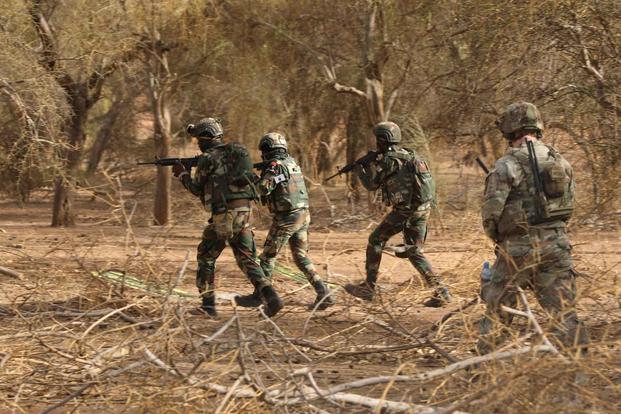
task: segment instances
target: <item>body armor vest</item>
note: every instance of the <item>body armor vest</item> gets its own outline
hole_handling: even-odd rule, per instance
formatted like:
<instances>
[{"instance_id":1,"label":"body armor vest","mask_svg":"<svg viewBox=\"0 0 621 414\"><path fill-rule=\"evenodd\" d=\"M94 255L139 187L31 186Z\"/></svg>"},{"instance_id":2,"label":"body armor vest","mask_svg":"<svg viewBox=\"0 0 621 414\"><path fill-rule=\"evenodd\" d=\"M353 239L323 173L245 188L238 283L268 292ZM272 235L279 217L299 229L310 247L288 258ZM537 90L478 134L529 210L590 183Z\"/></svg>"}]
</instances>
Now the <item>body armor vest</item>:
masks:
<instances>
[{"instance_id":1,"label":"body armor vest","mask_svg":"<svg viewBox=\"0 0 621 414\"><path fill-rule=\"evenodd\" d=\"M539 169L539 176L543 189L542 193L538 193L535 186L534 173L529 160L529 156L524 148L510 152L509 156L514 159L519 166L522 178L517 185L511 190L498 224L499 235L528 234L528 226L551 227L564 227L566 222L571 216L574 206L574 188L573 175L570 164L553 148L537 142L534 147Z\"/></svg>"},{"instance_id":2,"label":"body armor vest","mask_svg":"<svg viewBox=\"0 0 621 414\"><path fill-rule=\"evenodd\" d=\"M309 208L309 202L308 192L306 187L301 169L293 157L289 156L282 159L275 159L277 174L274 178L277 184L275 188L267 197L269 208L272 213L281 212L287 212L302 208Z\"/></svg>"},{"instance_id":3,"label":"body armor vest","mask_svg":"<svg viewBox=\"0 0 621 414\"><path fill-rule=\"evenodd\" d=\"M251 184L252 166L248 152L244 147L236 143L228 143L213 147L203 154L207 159L208 178L204 188L205 200L205 204L211 204L212 213L221 213L228 210L228 203L234 200L249 199L256 199L256 192Z\"/></svg>"}]
</instances>

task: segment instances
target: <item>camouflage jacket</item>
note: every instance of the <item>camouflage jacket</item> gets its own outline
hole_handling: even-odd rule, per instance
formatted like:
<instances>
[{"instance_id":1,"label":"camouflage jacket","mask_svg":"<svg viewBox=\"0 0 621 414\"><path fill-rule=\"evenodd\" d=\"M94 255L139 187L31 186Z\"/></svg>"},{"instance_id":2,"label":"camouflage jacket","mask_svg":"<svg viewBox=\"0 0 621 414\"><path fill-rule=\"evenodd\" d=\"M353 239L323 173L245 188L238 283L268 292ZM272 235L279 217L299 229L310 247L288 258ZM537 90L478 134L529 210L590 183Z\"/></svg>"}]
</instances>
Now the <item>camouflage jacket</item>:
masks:
<instances>
[{"instance_id":1,"label":"camouflage jacket","mask_svg":"<svg viewBox=\"0 0 621 414\"><path fill-rule=\"evenodd\" d=\"M528 235L530 227L545 228L560 228L565 227L565 220L552 220L548 222L534 225L529 223L529 217L534 216L534 196L535 192L532 171L523 160L528 160L528 152L526 142L518 148L509 148L504 156L496 162L494 168L487 176L482 211L483 226L488 237L497 242L510 238ZM569 163L559 155L559 161L563 167L568 178L567 198L573 203L573 198L575 186L572 169ZM536 140L534 147L537 160L542 165L549 156L551 152L556 150Z\"/></svg>"},{"instance_id":2,"label":"camouflage jacket","mask_svg":"<svg viewBox=\"0 0 621 414\"><path fill-rule=\"evenodd\" d=\"M270 160L267 168L263 170L261 177L257 185L257 189L260 195L265 198L271 212L276 213L288 212L303 208L309 208L309 202L308 192L306 187L301 169L293 157L288 155Z\"/></svg>"},{"instance_id":3,"label":"camouflage jacket","mask_svg":"<svg viewBox=\"0 0 621 414\"><path fill-rule=\"evenodd\" d=\"M230 177L230 172L231 166L227 159L230 149L244 148L239 144L235 143L217 143L206 151L201 154L193 178L188 175L184 175L181 179L184 186L193 194L200 197L206 209L215 214L224 213L227 209L227 203L235 200L246 199L251 200L255 198L255 192L249 182L231 182Z\"/></svg>"},{"instance_id":4,"label":"camouflage jacket","mask_svg":"<svg viewBox=\"0 0 621 414\"><path fill-rule=\"evenodd\" d=\"M405 164L416 159L416 153L412 150L397 146L393 146L390 150L383 153L379 153L377 159L366 166L357 166L357 173L364 187L371 192L381 188L384 201L395 208L405 210L426 210L431 208L431 202L427 202L419 205L414 201L416 188L415 177L413 173ZM421 161L426 166L426 163Z\"/></svg>"}]
</instances>

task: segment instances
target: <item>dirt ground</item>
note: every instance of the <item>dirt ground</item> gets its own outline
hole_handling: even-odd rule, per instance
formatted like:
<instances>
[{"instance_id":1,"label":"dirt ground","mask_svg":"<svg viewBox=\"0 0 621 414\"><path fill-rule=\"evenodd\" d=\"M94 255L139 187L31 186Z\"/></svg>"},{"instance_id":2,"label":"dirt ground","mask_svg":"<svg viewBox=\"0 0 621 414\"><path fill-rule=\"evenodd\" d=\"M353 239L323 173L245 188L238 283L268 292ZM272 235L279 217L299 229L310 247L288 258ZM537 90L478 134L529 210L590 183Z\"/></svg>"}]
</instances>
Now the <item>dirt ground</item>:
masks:
<instances>
[{"instance_id":1,"label":"dirt ground","mask_svg":"<svg viewBox=\"0 0 621 414\"><path fill-rule=\"evenodd\" d=\"M430 293L408 262L384 253L380 276L381 298L369 304L344 294L341 285L363 278L366 238L382 215L360 206L354 211L347 204L345 187L313 188L311 256L323 276L333 285L337 304L325 311L311 312L306 307L314 298L311 288L283 274L275 274L276 289L284 296L286 307L270 323L255 310L234 308L230 300L234 293L247 293L251 289L227 248L219 260L217 273L219 318L215 320L191 313L199 301L194 297L160 295L95 278L91 272L115 269L168 290L172 285L194 296L195 252L205 217L197 201L175 188L174 224L163 228L149 225L150 209L149 192L135 182L113 183L96 192L81 190L77 198L78 225L71 228L50 228L50 194L42 192L22 207L9 200L0 201L0 265L21 273L20 279L0 274L0 412L42 412L69 397L55 412L325 412L368 412L364 406L319 400L304 406L280 406L262 398L234 398L207 391L179 376L179 372L199 378L199 384L214 383L230 387L244 374L261 388L296 383L288 377L297 369L308 368L321 389L381 375L413 375L475 356L476 322L484 307L478 303L460 312L460 308L477 296L480 263L493 258L492 245L483 237L475 207L480 176L472 170L461 176L462 197L445 197L442 210L434 212L425 252L454 292L455 302L443 309L424 308L420 304ZM586 358L564 364L551 354L492 364L477 376L462 370L430 381L385 383L352 389L358 395L429 406L462 408L470 412L621 412L620 309L621 240L616 226L591 220L571 228L580 301L578 311L589 328L594 344ZM117 375L113 371L143 359L148 348L176 372L147 363ZM256 215L256 239L259 247L265 239L268 218L265 211ZM588 371L588 382L577 385L567 378L581 369ZM212 341L206 340L237 315L234 325ZM516 335L524 335L531 329L526 322L516 321ZM278 263L295 271L288 250ZM451 311L459 311L438 328L433 326ZM547 320L530 295L539 320Z\"/></svg>"}]
</instances>

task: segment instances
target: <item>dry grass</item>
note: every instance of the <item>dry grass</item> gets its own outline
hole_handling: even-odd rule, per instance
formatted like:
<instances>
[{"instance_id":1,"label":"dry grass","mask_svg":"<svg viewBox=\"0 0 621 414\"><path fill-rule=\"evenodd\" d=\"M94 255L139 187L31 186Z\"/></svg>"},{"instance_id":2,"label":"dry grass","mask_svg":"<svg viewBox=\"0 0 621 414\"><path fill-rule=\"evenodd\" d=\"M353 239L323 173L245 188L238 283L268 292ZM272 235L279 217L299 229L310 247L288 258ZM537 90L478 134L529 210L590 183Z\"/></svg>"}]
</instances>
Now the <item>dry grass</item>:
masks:
<instances>
[{"instance_id":1,"label":"dry grass","mask_svg":"<svg viewBox=\"0 0 621 414\"><path fill-rule=\"evenodd\" d=\"M491 255L491 248L478 231L474 214L462 212L459 218L445 211L429 237L428 251L459 299L447 309L426 309L419 305L428 293L403 262L388 256L382 264L381 297L369 305L335 290L339 304L323 312L309 312L304 306L312 300L312 291L283 276L277 277L279 291L285 295L287 306L272 322L257 310L236 309L225 294L219 303L220 319L214 320L191 314L198 301L169 294L151 294L98 280L88 275L94 270L115 267L170 289L177 286L193 293L193 258L185 256L197 241L197 232L183 226L161 229L130 226L130 204L111 206L117 225L82 227L60 232L18 220L6 228L0 253L3 264L24 274L22 280L0 275L0 405L7 412L326 412L383 412L572 413L621 411L619 267L621 245L613 233L592 235L585 228L578 232L575 255L578 270L585 274L578 279L580 294L579 312L591 330L592 342L587 357L577 358L571 349L555 355L525 318L518 318L512 328L513 335L498 352L479 360L473 350L483 306L476 301L480 263ZM360 277L363 266L363 249L371 218L366 218L354 229L322 228L313 233L312 255L336 286ZM247 292L250 288L236 270L231 257L226 255L219 261L219 292ZM545 333L547 317L529 300ZM95 212L100 219L111 213Z\"/></svg>"}]
</instances>

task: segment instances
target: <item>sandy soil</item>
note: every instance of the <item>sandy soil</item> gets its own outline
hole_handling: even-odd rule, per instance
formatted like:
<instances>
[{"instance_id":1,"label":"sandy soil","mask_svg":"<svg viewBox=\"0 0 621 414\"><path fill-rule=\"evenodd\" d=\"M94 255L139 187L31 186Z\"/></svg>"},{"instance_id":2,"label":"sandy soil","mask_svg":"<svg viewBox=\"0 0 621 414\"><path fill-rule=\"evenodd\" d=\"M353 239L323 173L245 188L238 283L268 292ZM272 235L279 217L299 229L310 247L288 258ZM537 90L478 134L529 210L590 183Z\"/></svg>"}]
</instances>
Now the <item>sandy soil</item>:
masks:
<instances>
[{"instance_id":1,"label":"sandy soil","mask_svg":"<svg viewBox=\"0 0 621 414\"><path fill-rule=\"evenodd\" d=\"M88 191L81 191L76 204L80 215L77 227L57 229L49 227L51 205L48 193L37 194L37 201L20 206L9 200L0 201L0 265L22 273L21 280L0 274L0 373L7 382L0 386L0 405L7 412L37 412L71 393L78 385L74 358L87 358L128 338L147 334L153 330L112 317L86 331L98 318L62 314L117 307L138 301L125 312L140 321L153 314L162 299L93 278L90 272L115 268L144 280L168 286L177 278L185 257L189 255L186 272L178 287L194 294L195 250L205 218L196 201L181 193L175 200L175 224L164 228L149 226L149 202L147 194L115 190L92 197ZM309 341L322 350L301 346L278 349L255 345L246 358L267 385L275 381L288 368L310 366L318 383L324 387L376 375L409 374L448 363L430 348L415 347L400 351L340 355L333 352L412 344L410 340L382 327L381 323L414 336L425 333L448 312L476 297L481 262L492 258L492 247L479 230L480 222L470 205L476 197L451 199L432 221L426 247L428 258L451 286L456 301L445 309L429 309L419 305L429 294L408 262L385 253L380 273L381 299L369 305L346 295L339 286L363 278L366 237L381 216L361 208L354 213L347 207L344 187L328 188L328 195L338 214L331 218L324 193L315 188L312 195L316 202L311 238L311 256L322 274L334 286L338 304L325 311L311 314L306 307L314 299L312 290L284 275L275 275L276 288L284 295L286 307L274 320L286 338ZM617 229L595 224L572 228L576 268L582 275L577 281L582 298L579 309L595 340L611 344L611 352L618 353L621 330L618 317L620 301L621 243ZM255 310L233 309L229 294L249 292L250 286L236 266L229 248L218 261L219 317L216 321L189 312L198 304L198 299L172 297L177 310L185 315L186 326L168 335L167 353L174 355L176 368L190 370L198 357L186 333L209 336L237 312L251 339L273 329ZM56 412L113 412L120 407L131 412L180 412L172 407L209 412L209 397L160 389L180 386L160 371L152 370L133 378L137 392L130 403L119 383L95 388ZM434 337L434 342L456 359L470 358L476 338L473 324L482 312L482 305L475 305L452 319ZM416 386L395 384L387 393L387 397L424 404L446 404L457 399L469 386L457 377L446 387L439 382ZM223 333L221 345L200 351L210 353L216 358L195 371L221 384L232 384L240 373L234 355L236 332ZM596 393L604 411L619 409L619 384L618 371L613 371ZM267 212L257 217L256 241L260 247L266 236ZM70 339L65 336L28 337L27 332L51 333L60 330L86 336ZM359 393L381 397L383 386L365 387ZM279 261L283 266L295 269L288 250ZM527 406L517 400L512 401L515 413ZM124 352L134 353L140 346L132 342ZM126 212L123 216L118 195L123 194ZM331 407L328 412L356 410ZM137 206L129 223L125 216L130 215L135 202ZM494 412L494 404L487 403L485 411ZM245 411L243 403L229 409ZM523 323L517 327L523 331L529 328Z\"/></svg>"}]
</instances>

